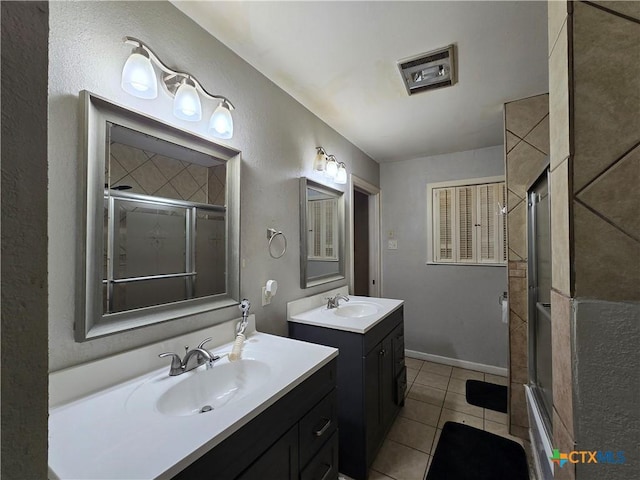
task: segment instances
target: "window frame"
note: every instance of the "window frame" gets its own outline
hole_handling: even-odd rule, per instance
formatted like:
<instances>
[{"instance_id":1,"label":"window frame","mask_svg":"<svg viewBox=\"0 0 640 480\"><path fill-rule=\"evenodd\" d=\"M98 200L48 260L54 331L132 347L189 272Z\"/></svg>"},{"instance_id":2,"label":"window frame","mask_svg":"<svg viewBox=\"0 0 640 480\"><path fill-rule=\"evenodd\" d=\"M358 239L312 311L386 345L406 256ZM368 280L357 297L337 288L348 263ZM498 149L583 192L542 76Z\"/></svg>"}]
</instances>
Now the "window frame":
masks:
<instances>
[{"instance_id":1,"label":"window frame","mask_svg":"<svg viewBox=\"0 0 640 480\"><path fill-rule=\"evenodd\" d=\"M427 183L426 190L426 202L427 206L426 211L427 265L479 266L497 266L502 267L507 264L507 260L503 260L499 262L477 261L477 256L475 261L456 261L455 259L458 251L459 237L453 233L452 241L455 245L454 260L440 261L436 260L434 253L434 238L435 228L434 221L439 218L434 209L433 193L434 189L452 188L455 196L457 187L473 186L474 187L490 184L501 183L506 184L504 176L492 176L490 177L480 177L476 178ZM473 216L474 214L474 219L479 205L475 205ZM452 223L454 224L459 220L455 215ZM475 238L476 236L474 232L474 246L478 243ZM506 223L506 214L503 221ZM508 248L505 241L505 249ZM506 193L505 195L505 206L506 204ZM452 231L457 231L457 228Z\"/></svg>"}]
</instances>

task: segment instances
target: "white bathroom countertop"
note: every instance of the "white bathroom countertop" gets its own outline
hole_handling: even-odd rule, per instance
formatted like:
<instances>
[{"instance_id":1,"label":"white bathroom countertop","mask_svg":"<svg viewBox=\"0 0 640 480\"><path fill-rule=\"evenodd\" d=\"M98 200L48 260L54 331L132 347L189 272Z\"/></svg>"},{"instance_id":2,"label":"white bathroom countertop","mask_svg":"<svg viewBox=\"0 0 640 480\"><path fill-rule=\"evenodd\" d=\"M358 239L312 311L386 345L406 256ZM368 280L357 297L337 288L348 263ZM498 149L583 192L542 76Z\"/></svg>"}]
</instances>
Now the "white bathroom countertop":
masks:
<instances>
[{"instance_id":1,"label":"white bathroom countertop","mask_svg":"<svg viewBox=\"0 0 640 480\"><path fill-rule=\"evenodd\" d=\"M289 316L288 321L292 322L363 334L373 327L393 312L402 306L405 301L394 299L358 296L349 296L349 303L341 299L339 307L332 309L327 309L326 304L303 312L293 314ZM351 307L364 304L372 304L376 307L377 311L369 315L357 317L343 317L338 314L340 308L347 307Z\"/></svg>"},{"instance_id":2,"label":"white bathroom countertop","mask_svg":"<svg viewBox=\"0 0 640 480\"><path fill-rule=\"evenodd\" d=\"M241 358L258 360L267 364L270 370L269 379L249 394L230 401L222 407L206 413L184 416L171 416L160 413L156 408L154 400L149 402L148 408L141 409L138 397L135 408L131 408L131 397L141 386L162 384L163 391L191 375L198 375L203 366L193 371L174 377L168 375L168 365L145 375L68 403L51 408L49 420L49 479L167 479L173 476L253 419L337 356L337 349L256 332L248 335ZM222 357L213 367L229 362L224 354L232 350L230 343L211 350Z\"/></svg>"}]
</instances>

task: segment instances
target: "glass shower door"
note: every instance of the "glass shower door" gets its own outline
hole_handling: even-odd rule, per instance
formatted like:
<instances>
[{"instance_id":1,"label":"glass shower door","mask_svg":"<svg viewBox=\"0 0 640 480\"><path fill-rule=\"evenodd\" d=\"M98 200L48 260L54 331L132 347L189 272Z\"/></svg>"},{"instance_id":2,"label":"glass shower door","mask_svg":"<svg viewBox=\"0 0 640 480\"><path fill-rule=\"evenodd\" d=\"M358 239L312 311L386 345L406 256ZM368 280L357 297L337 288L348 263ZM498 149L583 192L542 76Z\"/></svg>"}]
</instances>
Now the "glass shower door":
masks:
<instances>
[{"instance_id":1,"label":"glass shower door","mask_svg":"<svg viewBox=\"0 0 640 480\"><path fill-rule=\"evenodd\" d=\"M552 431L551 413L553 404L552 387L552 360L550 299L551 289L551 254L550 221L549 174L547 169L543 174L533 185L528 193L528 248L529 296L529 372L530 386L542 416L549 435Z\"/></svg>"}]
</instances>

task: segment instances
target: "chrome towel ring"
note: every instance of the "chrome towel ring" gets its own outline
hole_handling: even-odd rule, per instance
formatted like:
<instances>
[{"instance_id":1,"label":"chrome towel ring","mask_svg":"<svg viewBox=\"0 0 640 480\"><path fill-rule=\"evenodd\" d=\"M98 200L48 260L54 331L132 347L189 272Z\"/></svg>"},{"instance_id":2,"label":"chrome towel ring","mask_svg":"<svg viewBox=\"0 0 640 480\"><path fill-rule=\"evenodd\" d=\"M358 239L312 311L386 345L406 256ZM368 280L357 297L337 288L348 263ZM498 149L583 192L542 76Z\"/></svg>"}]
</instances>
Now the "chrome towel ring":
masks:
<instances>
[{"instance_id":1,"label":"chrome towel ring","mask_svg":"<svg viewBox=\"0 0 640 480\"><path fill-rule=\"evenodd\" d=\"M287 248L287 240L285 236L282 231L278 231L272 228L268 228L267 231L268 245L268 249L269 253L272 258L277 259L281 258L286 252ZM274 255L272 251L272 245L273 239L281 234L284 241L284 246L282 250L278 255Z\"/></svg>"}]
</instances>

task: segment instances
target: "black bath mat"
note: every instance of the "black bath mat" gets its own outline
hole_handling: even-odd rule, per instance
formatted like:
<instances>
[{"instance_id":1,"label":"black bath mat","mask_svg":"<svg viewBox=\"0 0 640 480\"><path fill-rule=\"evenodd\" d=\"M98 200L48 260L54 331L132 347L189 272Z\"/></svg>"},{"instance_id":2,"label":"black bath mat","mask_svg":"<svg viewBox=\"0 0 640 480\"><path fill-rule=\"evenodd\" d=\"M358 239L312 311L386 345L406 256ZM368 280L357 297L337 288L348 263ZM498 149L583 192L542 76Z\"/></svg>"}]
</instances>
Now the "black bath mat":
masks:
<instances>
[{"instance_id":1,"label":"black bath mat","mask_svg":"<svg viewBox=\"0 0 640 480\"><path fill-rule=\"evenodd\" d=\"M507 413L507 387L505 386L474 380L466 380L466 401L470 404L500 412Z\"/></svg>"},{"instance_id":2,"label":"black bath mat","mask_svg":"<svg viewBox=\"0 0 640 480\"><path fill-rule=\"evenodd\" d=\"M518 443L482 430L455 422L446 422L441 433L432 462L425 480L529 480L527 463L525 451Z\"/></svg>"}]
</instances>

